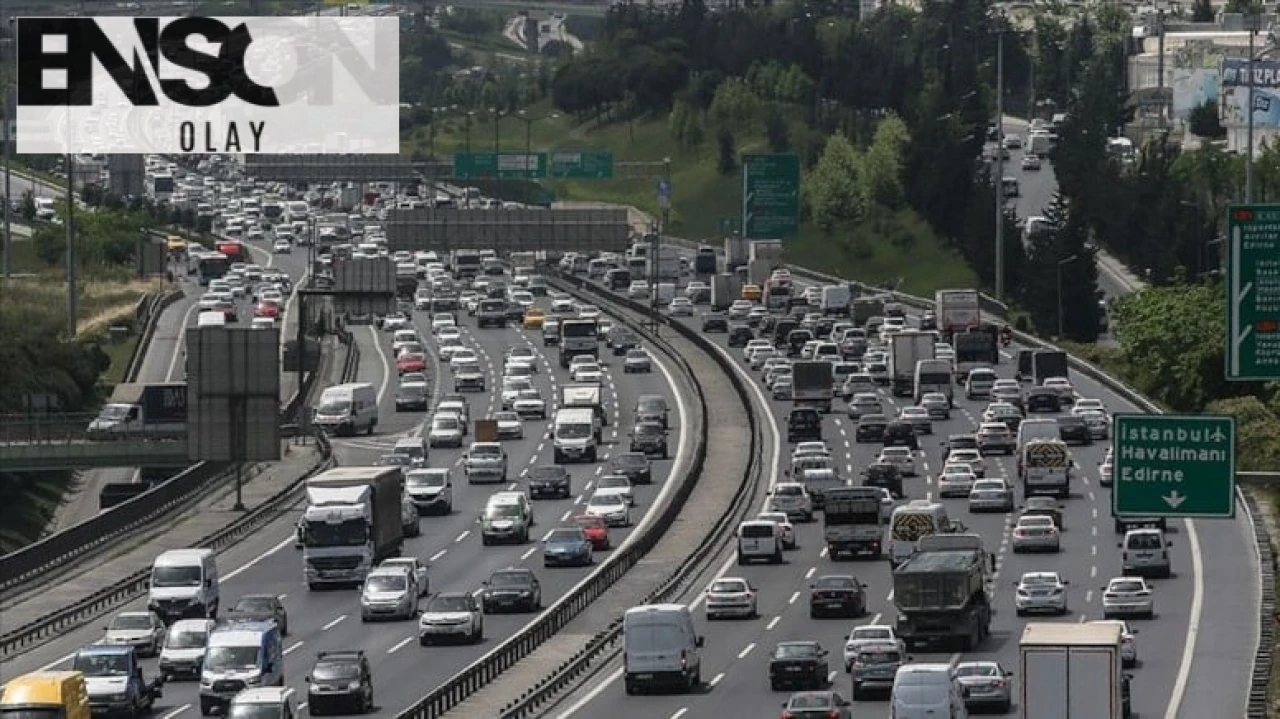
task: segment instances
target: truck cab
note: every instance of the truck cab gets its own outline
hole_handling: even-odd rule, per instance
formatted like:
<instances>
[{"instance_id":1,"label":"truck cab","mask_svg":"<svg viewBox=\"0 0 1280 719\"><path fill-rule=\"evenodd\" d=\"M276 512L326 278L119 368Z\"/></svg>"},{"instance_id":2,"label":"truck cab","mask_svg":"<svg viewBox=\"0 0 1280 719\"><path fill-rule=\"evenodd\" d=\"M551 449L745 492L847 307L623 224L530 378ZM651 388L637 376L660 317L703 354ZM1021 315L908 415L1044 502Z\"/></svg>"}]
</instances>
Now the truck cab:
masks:
<instances>
[{"instance_id":1,"label":"truck cab","mask_svg":"<svg viewBox=\"0 0 1280 719\"><path fill-rule=\"evenodd\" d=\"M147 680L133 647L117 645L95 645L85 646L74 655L72 662L73 669L84 676L90 705L93 714L122 714L134 719L153 710L155 699L162 696L163 677Z\"/></svg>"}]
</instances>

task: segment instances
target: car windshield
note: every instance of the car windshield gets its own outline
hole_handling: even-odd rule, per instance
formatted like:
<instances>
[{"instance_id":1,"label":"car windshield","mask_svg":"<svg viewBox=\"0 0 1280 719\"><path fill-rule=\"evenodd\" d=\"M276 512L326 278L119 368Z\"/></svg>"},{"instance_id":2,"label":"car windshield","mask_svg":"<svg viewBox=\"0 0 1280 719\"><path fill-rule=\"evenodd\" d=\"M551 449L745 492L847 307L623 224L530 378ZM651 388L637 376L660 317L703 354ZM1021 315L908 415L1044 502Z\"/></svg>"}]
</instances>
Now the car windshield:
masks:
<instances>
[{"instance_id":1,"label":"car windshield","mask_svg":"<svg viewBox=\"0 0 1280 719\"><path fill-rule=\"evenodd\" d=\"M1138 581L1127 581L1116 581L1111 583L1110 591L1115 592L1137 592L1143 590L1144 588L1143 584Z\"/></svg>"},{"instance_id":2,"label":"car windshield","mask_svg":"<svg viewBox=\"0 0 1280 719\"><path fill-rule=\"evenodd\" d=\"M520 422L519 416L513 412L499 412L501 413L496 413L494 417L497 422L501 422L516 423Z\"/></svg>"},{"instance_id":3,"label":"car windshield","mask_svg":"<svg viewBox=\"0 0 1280 719\"><path fill-rule=\"evenodd\" d=\"M559 478L565 476L566 472L562 468L553 466L540 466L531 468L528 475L530 479L542 480Z\"/></svg>"},{"instance_id":4,"label":"car windshield","mask_svg":"<svg viewBox=\"0 0 1280 719\"><path fill-rule=\"evenodd\" d=\"M611 476L602 476L597 482L597 489L614 488L621 488L625 489L630 487L630 482L625 477Z\"/></svg>"},{"instance_id":5,"label":"car windshield","mask_svg":"<svg viewBox=\"0 0 1280 719\"><path fill-rule=\"evenodd\" d=\"M98 677L113 676L127 676L130 665L129 657L123 653L117 654L83 654L77 655L73 663L73 669L83 673L88 676Z\"/></svg>"},{"instance_id":6,"label":"car windshield","mask_svg":"<svg viewBox=\"0 0 1280 719\"><path fill-rule=\"evenodd\" d=\"M955 671L957 677L1000 677L1002 673L995 665L977 664L960 664Z\"/></svg>"},{"instance_id":7,"label":"car windshield","mask_svg":"<svg viewBox=\"0 0 1280 719\"><path fill-rule=\"evenodd\" d=\"M123 630L127 631L136 630L145 630L151 628L150 618L146 615L138 614L122 614L114 618L110 625L110 630Z\"/></svg>"},{"instance_id":8,"label":"car windshield","mask_svg":"<svg viewBox=\"0 0 1280 719\"><path fill-rule=\"evenodd\" d=\"M446 472L432 471L426 472L411 472L408 476L406 480L407 485L411 487L439 487L445 484L447 477Z\"/></svg>"},{"instance_id":9,"label":"car windshield","mask_svg":"<svg viewBox=\"0 0 1280 719\"><path fill-rule=\"evenodd\" d=\"M500 447L487 445L482 445L478 446L473 446L470 453L472 456L485 457L496 457L501 455L502 451Z\"/></svg>"},{"instance_id":10,"label":"car windshield","mask_svg":"<svg viewBox=\"0 0 1280 719\"><path fill-rule=\"evenodd\" d=\"M486 508L485 515L489 518L500 518L517 517L521 514L519 506L514 504L501 504L497 505L492 505Z\"/></svg>"},{"instance_id":11,"label":"car windshield","mask_svg":"<svg viewBox=\"0 0 1280 719\"><path fill-rule=\"evenodd\" d=\"M470 608L469 604L466 598L459 596L441 596L437 595L427 606L426 611L430 613L469 612Z\"/></svg>"},{"instance_id":12,"label":"car windshield","mask_svg":"<svg viewBox=\"0 0 1280 719\"><path fill-rule=\"evenodd\" d=\"M1127 544L1127 548L1131 550L1159 550L1162 546L1162 542L1160 537L1152 533L1147 534L1136 534L1129 536Z\"/></svg>"},{"instance_id":13,"label":"car windshield","mask_svg":"<svg viewBox=\"0 0 1280 719\"><path fill-rule=\"evenodd\" d=\"M798 644L780 644L775 650L775 658L784 659L793 659L812 658L817 656L817 646L810 644Z\"/></svg>"},{"instance_id":14,"label":"car windshield","mask_svg":"<svg viewBox=\"0 0 1280 719\"><path fill-rule=\"evenodd\" d=\"M647 353L642 350L629 350L626 355L626 359L647 359L648 357Z\"/></svg>"},{"instance_id":15,"label":"car windshield","mask_svg":"<svg viewBox=\"0 0 1280 719\"><path fill-rule=\"evenodd\" d=\"M661 425L650 423L642 423L635 426L635 434L639 436L651 437L663 435L663 431Z\"/></svg>"},{"instance_id":16,"label":"car windshield","mask_svg":"<svg viewBox=\"0 0 1280 719\"><path fill-rule=\"evenodd\" d=\"M592 425L585 423L575 423L571 424L559 424L556 429L556 436L562 439L583 439L592 436L593 430Z\"/></svg>"},{"instance_id":17,"label":"car windshield","mask_svg":"<svg viewBox=\"0 0 1280 719\"><path fill-rule=\"evenodd\" d=\"M885 627L859 627L854 629L850 638L860 640L874 639L883 640L890 640L894 638L892 630Z\"/></svg>"},{"instance_id":18,"label":"car windshield","mask_svg":"<svg viewBox=\"0 0 1280 719\"><path fill-rule=\"evenodd\" d=\"M259 648L256 644L252 646L217 646L208 648L204 662L204 668L215 671L224 671L240 669L252 669L258 667L259 653Z\"/></svg>"},{"instance_id":19,"label":"car windshield","mask_svg":"<svg viewBox=\"0 0 1280 719\"><path fill-rule=\"evenodd\" d=\"M470 362L460 362L454 371L459 374L479 374L483 371L478 363Z\"/></svg>"},{"instance_id":20,"label":"car windshield","mask_svg":"<svg viewBox=\"0 0 1280 719\"><path fill-rule=\"evenodd\" d=\"M620 468L640 468L646 465L647 461L642 455L623 454L615 458L613 462L614 466Z\"/></svg>"},{"instance_id":21,"label":"car windshield","mask_svg":"<svg viewBox=\"0 0 1280 719\"><path fill-rule=\"evenodd\" d=\"M380 592L389 592L402 591L407 588L407 576L396 574L377 574L368 577L364 588L369 591Z\"/></svg>"},{"instance_id":22,"label":"car windshield","mask_svg":"<svg viewBox=\"0 0 1280 719\"><path fill-rule=\"evenodd\" d=\"M208 635L205 631L187 630L176 632L171 632L167 638L165 644L165 648L176 649L194 649L206 647Z\"/></svg>"},{"instance_id":23,"label":"car windshield","mask_svg":"<svg viewBox=\"0 0 1280 719\"><path fill-rule=\"evenodd\" d=\"M1052 575L1036 574L1024 575L1020 583L1025 586L1055 586L1059 584L1058 578Z\"/></svg>"},{"instance_id":24,"label":"car windshield","mask_svg":"<svg viewBox=\"0 0 1280 719\"><path fill-rule=\"evenodd\" d=\"M815 584L815 588L823 589L846 588L853 588L857 586L855 580L850 577L820 577Z\"/></svg>"},{"instance_id":25,"label":"car windshield","mask_svg":"<svg viewBox=\"0 0 1280 719\"><path fill-rule=\"evenodd\" d=\"M324 662L316 665L310 673L314 679L322 681L351 680L359 677L359 666L353 663Z\"/></svg>"},{"instance_id":26,"label":"car windshield","mask_svg":"<svg viewBox=\"0 0 1280 719\"><path fill-rule=\"evenodd\" d=\"M433 429L440 430L455 430L459 428L460 424L459 420L455 417L450 416L446 417L438 417L433 420Z\"/></svg>"},{"instance_id":27,"label":"car windshield","mask_svg":"<svg viewBox=\"0 0 1280 719\"><path fill-rule=\"evenodd\" d=\"M274 599L267 597L244 597L239 600L234 607L234 611L243 612L250 612L273 611L274 607Z\"/></svg>"},{"instance_id":28,"label":"car windshield","mask_svg":"<svg viewBox=\"0 0 1280 719\"><path fill-rule=\"evenodd\" d=\"M344 400L330 401L322 402L318 408L319 412L323 414L334 414L346 412L351 408L351 402Z\"/></svg>"},{"instance_id":29,"label":"car windshield","mask_svg":"<svg viewBox=\"0 0 1280 719\"><path fill-rule=\"evenodd\" d=\"M812 693L810 694L793 694L787 704L787 708L794 710L800 709L807 710L825 710L829 709L833 706L833 702L829 696L822 694Z\"/></svg>"},{"instance_id":30,"label":"car windshield","mask_svg":"<svg viewBox=\"0 0 1280 719\"><path fill-rule=\"evenodd\" d=\"M714 593L742 593L748 590L746 583L742 581L730 580L719 580L711 584L710 591Z\"/></svg>"},{"instance_id":31,"label":"car windshield","mask_svg":"<svg viewBox=\"0 0 1280 719\"><path fill-rule=\"evenodd\" d=\"M528 574L521 572L499 572L492 574L489 580L489 586L494 587L528 587L531 583Z\"/></svg>"},{"instance_id":32,"label":"car windshield","mask_svg":"<svg viewBox=\"0 0 1280 719\"><path fill-rule=\"evenodd\" d=\"M803 494L803 489L798 486L787 486L785 485L776 487L774 491L775 496L799 496Z\"/></svg>"},{"instance_id":33,"label":"car windshield","mask_svg":"<svg viewBox=\"0 0 1280 719\"><path fill-rule=\"evenodd\" d=\"M191 587L200 585L202 572L200 566L156 566L153 571L151 583L153 587Z\"/></svg>"},{"instance_id":34,"label":"car windshield","mask_svg":"<svg viewBox=\"0 0 1280 719\"><path fill-rule=\"evenodd\" d=\"M546 539L547 543L578 542L582 541L583 537L579 530L571 529L556 529L549 533Z\"/></svg>"}]
</instances>

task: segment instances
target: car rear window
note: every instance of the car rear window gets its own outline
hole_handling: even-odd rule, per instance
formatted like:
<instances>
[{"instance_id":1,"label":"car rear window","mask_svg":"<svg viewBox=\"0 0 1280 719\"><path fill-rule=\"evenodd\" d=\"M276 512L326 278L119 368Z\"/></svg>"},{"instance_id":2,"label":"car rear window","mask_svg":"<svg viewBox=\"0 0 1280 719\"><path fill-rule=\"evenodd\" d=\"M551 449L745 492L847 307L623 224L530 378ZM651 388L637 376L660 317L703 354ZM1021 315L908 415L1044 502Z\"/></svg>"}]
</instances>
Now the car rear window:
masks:
<instances>
[{"instance_id":1,"label":"car rear window","mask_svg":"<svg viewBox=\"0 0 1280 719\"><path fill-rule=\"evenodd\" d=\"M744 525L741 529L741 535L745 538L769 538L773 537L776 530L776 525L769 524L767 525Z\"/></svg>"}]
</instances>

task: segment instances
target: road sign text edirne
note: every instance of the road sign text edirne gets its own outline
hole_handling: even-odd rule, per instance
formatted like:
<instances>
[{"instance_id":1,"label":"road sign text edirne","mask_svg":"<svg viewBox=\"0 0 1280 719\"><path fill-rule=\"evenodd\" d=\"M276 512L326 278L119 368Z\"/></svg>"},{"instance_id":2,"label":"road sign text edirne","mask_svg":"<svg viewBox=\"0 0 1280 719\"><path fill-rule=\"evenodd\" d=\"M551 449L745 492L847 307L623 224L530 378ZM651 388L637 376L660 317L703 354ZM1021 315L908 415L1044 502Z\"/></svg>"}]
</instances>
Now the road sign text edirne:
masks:
<instances>
[{"instance_id":1,"label":"road sign text edirne","mask_svg":"<svg viewBox=\"0 0 1280 719\"><path fill-rule=\"evenodd\" d=\"M1235 515L1235 423L1232 417L1196 415L1116 414L1113 423L1113 514L1118 517L1158 517L1229 518Z\"/></svg>"}]
</instances>

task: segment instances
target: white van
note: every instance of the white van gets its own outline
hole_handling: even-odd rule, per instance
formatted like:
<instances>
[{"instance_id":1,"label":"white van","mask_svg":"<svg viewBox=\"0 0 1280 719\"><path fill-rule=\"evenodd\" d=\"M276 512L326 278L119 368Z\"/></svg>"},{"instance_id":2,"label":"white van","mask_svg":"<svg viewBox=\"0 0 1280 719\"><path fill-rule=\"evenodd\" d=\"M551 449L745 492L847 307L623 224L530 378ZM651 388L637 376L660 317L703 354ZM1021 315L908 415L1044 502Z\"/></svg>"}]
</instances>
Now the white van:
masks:
<instances>
[{"instance_id":1,"label":"white van","mask_svg":"<svg viewBox=\"0 0 1280 719\"><path fill-rule=\"evenodd\" d=\"M891 715L897 719L969 719L961 687L950 664L937 663L904 664L897 669L891 695Z\"/></svg>"},{"instance_id":2,"label":"white van","mask_svg":"<svg viewBox=\"0 0 1280 719\"><path fill-rule=\"evenodd\" d=\"M349 383L330 387L324 390L314 412L313 424L321 427L332 434L341 435L355 435L363 428L368 434L372 434L378 422L378 403L375 389L371 383Z\"/></svg>"},{"instance_id":3,"label":"white van","mask_svg":"<svg viewBox=\"0 0 1280 719\"><path fill-rule=\"evenodd\" d=\"M896 566L906 561L915 553L920 538L953 531L945 506L938 502L925 499L914 499L906 504L900 505L893 510L890 520L890 558L891 566Z\"/></svg>"},{"instance_id":4,"label":"white van","mask_svg":"<svg viewBox=\"0 0 1280 719\"><path fill-rule=\"evenodd\" d=\"M741 522L738 531L737 563L742 566L753 560L764 560L774 564L780 564L783 560L783 548L781 527L775 522L752 520Z\"/></svg>"},{"instance_id":5,"label":"white van","mask_svg":"<svg viewBox=\"0 0 1280 719\"><path fill-rule=\"evenodd\" d=\"M168 623L179 619L190 618L216 618L219 602L219 578L215 555L211 549L178 549L164 552L154 560L149 584L148 599L148 608Z\"/></svg>"},{"instance_id":6,"label":"white van","mask_svg":"<svg viewBox=\"0 0 1280 719\"><path fill-rule=\"evenodd\" d=\"M227 719L295 719L299 712L294 689L284 687L255 687L242 690L233 699L227 711Z\"/></svg>"},{"instance_id":7,"label":"white van","mask_svg":"<svg viewBox=\"0 0 1280 719\"><path fill-rule=\"evenodd\" d=\"M679 604L655 604L631 608L625 612L623 632L624 646L624 681L626 693L632 695L647 687L673 686L686 692L692 692L701 685L701 649L704 645L704 638L696 633L691 612L687 606Z\"/></svg>"},{"instance_id":8,"label":"white van","mask_svg":"<svg viewBox=\"0 0 1280 719\"><path fill-rule=\"evenodd\" d=\"M554 463L559 464L573 461L586 462L595 462L597 458L597 426L598 420L592 408L567 408L556 411L553 426L553 455Z\"/></svg>"},{"instance_id":9,"label":"white van","mask_svg":"<svg viewBox=\"0 0 1280 719\"><path fill-rule=\"evenodd\" d=\"M1027 442L1037 439L1056 440L1061 438L1058 424L1055 419L1025 419L1019 424L1017 440L1019 454Z\"/></svg>"},{"instance_id":10,"label":"white van","mask_svg":"<svg viewBox=\"0 0 1280 719\"><path fill-rule=\"evenodd\" d=\"M214 308L209 308L199 313L197 319L197 328L201 329L209 327L226 327L226 318L223 312Z\"/></svg>"},{"instance_id":11,"label":"white van","mask_svg":"<svg viewBox=\"0 0 1280 719\"><path fill-rule=\"evenodd\" d=\"M282 640L279 627L274 621L254 621L229 624L216 629L210 634L200 680L200 711L203 716L208 716L218 709L225 709L244 686L285 686Z\"/></svg>"}]
</instances>

